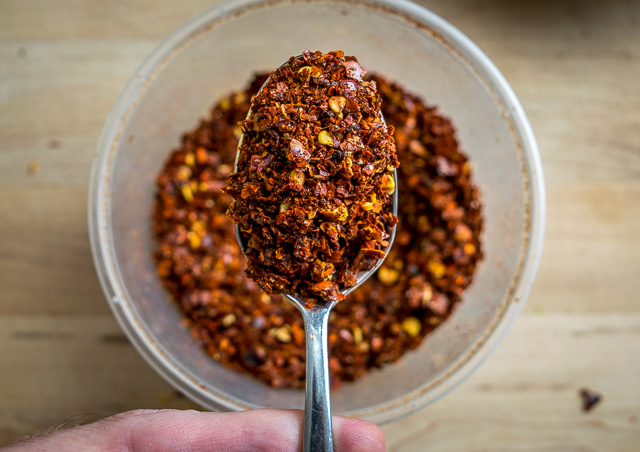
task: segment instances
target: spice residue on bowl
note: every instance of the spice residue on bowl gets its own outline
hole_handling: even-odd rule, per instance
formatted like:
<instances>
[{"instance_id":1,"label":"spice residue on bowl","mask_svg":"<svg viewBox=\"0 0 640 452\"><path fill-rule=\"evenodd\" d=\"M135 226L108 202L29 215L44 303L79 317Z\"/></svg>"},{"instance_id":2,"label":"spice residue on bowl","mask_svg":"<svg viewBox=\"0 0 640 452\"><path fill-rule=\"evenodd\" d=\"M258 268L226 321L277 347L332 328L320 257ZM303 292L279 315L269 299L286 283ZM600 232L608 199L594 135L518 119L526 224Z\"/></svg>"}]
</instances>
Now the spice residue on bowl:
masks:
<instances>
[{"instance_id":1,"label":"spice residue on bowl","mask_svg":"<svg viewBox=\"0 0 640 452\"><path fill-rule=\"evenodd\" d=\"M380 112L381 99L376 92L376 82L362 80L366 72L354 57L345 56L341 50L324 53L305 50L299 57L291 57L283 66L272 72L258 94L252 97L249 116L239 124L242 134L236 172L230 175L224 191L234 197L226 214L237 224L244 241L248 277L269 294L287 293L309 305L344 300L344 290L355 285L359 273L371 270L386 254L392 230L397 222L392 207L395 188L394 173L398 163L391 127L386 126Z\"/></svg>"},{"instance_id":2,"label":"spice residue on bowl","mask_svg":"<svg viewBox=\"0 0 640 452\"><path fill-rule=\"evenodd\" d=\"M332 383L355 380L371 369L396 361L408 350L416 348L424 337L448 317L467 286L471 283L476 266L482 255L480 237L482 219L478 188L472 183L471 166L459 148L451 122L417 96L377 75L373 77L382 100L381 108L387 124L395 127L394 135L399 162L398 223L395 241L384 264L373 277L335 306L329 318L329 364ZM237 123L246 118L250 99L264 83L266 75L255 77L247 89L229 94L214 106L210 117L193 130L184 134L181 145L172 152L157 179L158 193L152 223L159 246L155 254L158 272L165 286L185 313L194 335L210 356L228 367L254 375L273 387L304 387L304 326L298 310L279 295L269 296L244 274L245 260L237 243L233 224L225 213L233 198L221 191L233 169L240 130Z\"/></svg>"}]
</instances>

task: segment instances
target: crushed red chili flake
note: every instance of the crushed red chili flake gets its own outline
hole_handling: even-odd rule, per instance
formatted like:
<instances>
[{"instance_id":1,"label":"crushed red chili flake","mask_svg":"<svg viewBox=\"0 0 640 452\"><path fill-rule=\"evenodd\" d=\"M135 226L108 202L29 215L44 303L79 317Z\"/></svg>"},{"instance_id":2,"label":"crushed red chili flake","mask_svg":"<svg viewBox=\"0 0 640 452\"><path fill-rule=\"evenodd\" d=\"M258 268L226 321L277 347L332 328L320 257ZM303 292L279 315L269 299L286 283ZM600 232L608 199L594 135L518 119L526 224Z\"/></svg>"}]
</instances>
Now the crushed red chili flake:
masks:
<instances>
[{"instance_id":1,"label":"crushed red chili flake","mask_svg":"<svg viewBox=\"0 0 640 452\"><path fill-rule=\"evenodd\" d=\"M589 411L596 405L601 401L601 395L586 388L581 388L579 391L579 395L581 399L582 403L582 409L585 413Z\"/></svg>"},{"instance_id":2,"label":"crushed red chili flake","mask_svg":"<svg viewBox=\"0 0 640 452\"><path fill-rule=\"evenodd\" d=\"M366 272L385 256L392 230L398 220L392 211L395 184L393 175L398 164L391 126L387 127L381 115L375 81L366 81L362 78L366 73L354 57L345 56L341 50L325 53L306 50L270 74L262 89L252 98L248 117L240 123L242 135L236 172L230 175L224 191L234 198L226 214L238 225L244 239L247 262L246 274L269 294L288 293L309 304L318 301L339 301L345 298L342 290L355 285L358 272Z\"/></svg>"},{"instance_id":3,"label":"crushed red chili flake","mask_svg":"<svg viewBox=\"0 0 640 452\"><path fill-rule=\"evenodd\" d=\"M472 280L475 268L482 255L480 237L482 219L478 188L472 183L471 166L459 148L451 122L418 97L379 76L373 76L382 100L382 111L388 124L395 126L394 134L399 162L399 200L396 239L384 264L375 275L334 307L329 319L330 378L333 385L357 379L370 370L396 361L406 352L419 346L423 338L447 318ZM237 123L246 118L250 99L264 83L266 74L255 78L247 89L228 95L213 107L210 117L183 136L181 145L171 153L157 180L158 193L152 222L159 246L155 254L158 274L185 314L194 336L209 355L230 368L249 373L273 387L305 387L304 325L297 309L279 295L269 296L244 275L245 259L237 243L233 224L225 213L233 198L221 190L233 168L240 132Z\"/></svg>"}]
</instances>

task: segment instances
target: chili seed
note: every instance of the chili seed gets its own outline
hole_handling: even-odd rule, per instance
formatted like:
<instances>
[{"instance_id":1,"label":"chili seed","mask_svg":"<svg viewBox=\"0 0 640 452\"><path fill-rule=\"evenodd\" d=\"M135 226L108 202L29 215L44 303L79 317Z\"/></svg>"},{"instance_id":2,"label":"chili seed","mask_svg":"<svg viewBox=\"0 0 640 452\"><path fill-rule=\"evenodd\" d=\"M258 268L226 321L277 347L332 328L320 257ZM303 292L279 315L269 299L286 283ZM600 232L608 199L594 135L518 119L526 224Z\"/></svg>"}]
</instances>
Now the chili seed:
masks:
<instances>
[{"instance_id":1,"label":"chili seed","mask_svg":"<svg viewBox=\"0 0 640 452\"><path fill-rule=\"evenodd\" d=\"M395 283L398 279L400 275L400 272L394 269L382 265L378 271L377 275L380 282L385 285L389 286Z\"/></svg>"},{"instance_id":2,"label":"chili seed","mask_svg":"<svg viewBox=\"0 0 640 452\"><path fill-rule=\"evenodd\" d=\"M189 185L185 185L181 187L181 191L184 199L187 203L191 203L194 199L192 191L190 186Z\"/></svg>"},{"instance_id":3,"label":"chili seed","mask_svg":"<svg viewBox=\"0 0 640 452\"><path fill-rule=\"evenodd\" d=\"M324 130L319 133L318 137L318 141L322 144L329 146L333 146L334 143L333 138L330 133Z\"/></svg>"},{"instance_id":4,"label":"chili seed","mask_svg":"<svg viewBox=\"0 0 640 452\"><path fill-rule=\"evenodd\" d=\"M385 193L389 195L393 194L395 190L395 183L394 178L388 175L389 174L384 174L381 179L382 187Z\"/></svg>"},{"instance_id":5,"label":"chili seed","mask_svg":"<svg viewBox=\"0 0 640 452\"><path fill-rule=\"evenodd\" d=\"M412 337L416 337L420 334L421 330L421 323L417 318L413 317L408 317L403 320L401 327L403 331L404 331Z\"/></svg>"},{"instance_id":6,"label":"chili seed","mask_svg":"<svg viewBox=\"0 0 640 452\"><path fill-rule=\"evenodd\" d=\"M353 335L354 341L356 344L360 344L363 340L363 333L361 328L357 326L353 326Z\"/></svg>"},{"instance_id":7,"label":"chili seed","mask_svg":"<svg viewBox=\"0 0 640 452\"><path fill-rule=\"evenodd\" d=\"M281 327L274 330L273 335L277 340L283 343L287 343L291 342L291 336L290 329L285 327Z\"/></svg>"},{"instance_id":8,"label":"chili seed","mask_svg":"<svg viewBox=\"0 0 640 452\"><path fill-rule=\"evenodd\" d=\"M201 244L201 240L197 233L193 232L194 231L189 231L187 234L187 239L189 242L191 248L195 250L195 249L199 248Z\"/></svg>"},{"instance_id":9,"label":"chili seed","mask_svg":"<svg viewBox=\"0 0 640 452\"><path fill-rule=\"evenodd\" d=\"M180 181L187 181L191 178L192 174L192 170L187 166L180 166L176 171L176 179Z\"/></svg>"},{"instance_id":10,"label":"chili seed","mask_svg":"<svg viewBox=\"0 0 640 452\"><path fill-rule=\"evenodd\" d=\"M223 326L227 327L227 328L234 324L236 320L236 316L234 313L230 313L223 317L222 322Z\"/></svg>"},{"instance_id":11,"label":"chili seed","mask_svg":"<svg viewBox=\"0 0 640 452\"><path fill-rule=\"evenodd\" d=\"M428 270L437 278L441 278L445 275L446 271L446 267L441 262L431 259L433 260L429 260L428 264Z\"/></svg>"},{"instance_id":12,"label":"chili seed","mask_svg":"<svg viewBox=\"0 0 640 452\"><path fill-rule=\"evenodd\" d=\"M347 101L345 97L341 96L334 96L330 98L329 97L328 104L332 111L336 113L341 113L345 106Z\"/></svg>"}]
</instances>

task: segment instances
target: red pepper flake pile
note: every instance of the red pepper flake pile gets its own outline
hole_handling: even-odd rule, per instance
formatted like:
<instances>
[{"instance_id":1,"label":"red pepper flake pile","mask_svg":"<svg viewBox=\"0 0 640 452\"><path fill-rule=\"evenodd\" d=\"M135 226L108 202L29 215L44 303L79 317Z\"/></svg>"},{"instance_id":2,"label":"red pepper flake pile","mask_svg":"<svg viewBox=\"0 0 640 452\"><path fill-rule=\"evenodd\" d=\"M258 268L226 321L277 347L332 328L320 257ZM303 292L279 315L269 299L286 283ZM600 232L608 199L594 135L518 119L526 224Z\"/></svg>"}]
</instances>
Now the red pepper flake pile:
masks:
<instances>
[{"instance_id":1,"label":"red pepper flake pile","mask_svg":"<svg viewBox=\"0 0 640 452\"><path fill-rule=\"evenodd\" d=\"M396 238L383 265L375 275L334 307L329 319L329 366L332 385L355 380L370 370L397 361L406 351L418 347L425 336L447 318L470 282L482 253L480 238L482 219L478 190L472 182L471 166L458 146L451 122L418 97L379 76L374 76L386 123L395 126L394 136L399 162L399 200ZM304 325L297 309L279 295L269 296L244 274L246 261L237 243L233 222L225 214L233 198L221 191L234 165L240 131L237 123L246 117L251 96L256 94L266 79L264 75L256 77L247 89L224 97L212 110L211 116L183 136L181 145L171 153L157 180L158 193L152 222L159 246L155 254L158 274L185 314L195 337L208 354L225 366L251 374L273 387L305 387Z\"/></svg>"},{"instance_id":2,"label":"red pepper flake pile","mask_svg":"<svg viewBox=\"0 0 640 452\"><path fill-rule=\"evenodd\" d=\"M225 191L234 198L226 214L239 225L246 247L247 275L269 294L288 293L309 303L317 301L339 301L345 298L342 290L355 285L357 273L369 270L386 255L390 234L397 221L392 209L395 186L393 173L398 164L391 126L387 127L382 118L375 82L362 80L366 72L353 57L345 57L342 51L323 53L306 51L301 56L293 58L270 75L260 92L252 98L249 115L240 125L243 137L240 145L237 172L230 175Z\"/></svg>"}]
</instances>

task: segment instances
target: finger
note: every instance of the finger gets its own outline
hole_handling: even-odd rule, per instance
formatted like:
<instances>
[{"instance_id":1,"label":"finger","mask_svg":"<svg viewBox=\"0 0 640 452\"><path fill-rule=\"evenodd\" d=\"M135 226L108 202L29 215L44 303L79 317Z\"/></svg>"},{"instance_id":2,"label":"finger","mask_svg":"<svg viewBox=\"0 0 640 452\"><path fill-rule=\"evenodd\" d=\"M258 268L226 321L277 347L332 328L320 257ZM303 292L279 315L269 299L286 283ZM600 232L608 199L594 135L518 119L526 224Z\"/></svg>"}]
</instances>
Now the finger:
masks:
<instances>
[{"instance_id":1,"label":"finger","mask_svg":"<svg viewBox=\"0 0 640 452\"><path fill-rule=\"evenodd\" d=\"M145 413L141 415L136 413L122 415L125 419L135 417L133 424L136 428L130 429L129 444L134 447L128 452L165 451L176 451L180 445L188 445L183 452L236 451L256 450L273 451L296 451L301 450L304 413L299 410L269 410L265 409L231 413L204 413L193 411L164 411L153 414ZM384 451L385 447L384 438L380 430L375 424L360 420L334 417L333 424L335 445L338 452L373 452ZM157 438L151 447L144 442L151 437Z\"/></svg>"},{"instance_id":2,"label":"finger","mask_svg":"<svg viewBox=\"0 0 640 452\"><path fill-rule=\"evenodd\" d=\"M28 452L42 449L45 444L48 450L75 450L70 446L83 445L79 450L100 452L116 450L126 452L205 452L217 451L224 452L247 451L297 451L301 449L304 412L297 410L269 410L265 409L233 413L205 413L194 411L162 410L158 411L134 411L120 414L92 424L56 433L47 437L37 438L23 445L25 449L20 448L15 452ZM333 417L333 426L336 452L381 452L385 450L384 438L379 428L374 424L362 420Z\"/></svg>"}]
</instances>

